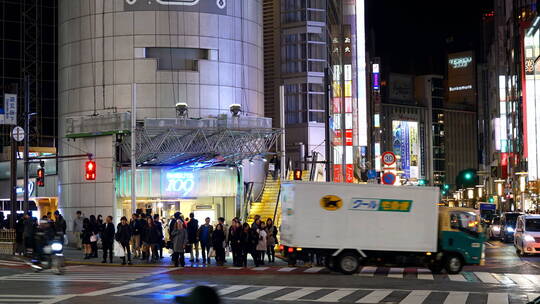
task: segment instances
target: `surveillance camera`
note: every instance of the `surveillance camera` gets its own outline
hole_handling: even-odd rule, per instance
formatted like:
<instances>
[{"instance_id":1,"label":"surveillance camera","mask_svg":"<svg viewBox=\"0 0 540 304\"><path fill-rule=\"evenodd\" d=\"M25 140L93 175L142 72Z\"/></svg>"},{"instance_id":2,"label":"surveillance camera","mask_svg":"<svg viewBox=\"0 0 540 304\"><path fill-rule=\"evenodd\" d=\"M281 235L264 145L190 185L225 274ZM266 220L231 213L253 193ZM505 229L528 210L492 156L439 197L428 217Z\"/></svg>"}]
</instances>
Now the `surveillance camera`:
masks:
<instances>
[{"instance_id":1,"label":"surveillance camera","mask_svg":"<svg viewBox=\"0 0 540 304\"><path fill-rule=\"evenodd\" d=\"M176 110L177 116L183 117L186 116L188 110L188 106L187 103L177 103L176 106Z\"/></svg>"},{"instance_id":2,"label":"surveillance camera","mask_svg":"<svg viewBox=\"0 0 540 304\"><path fill-rule=\"evenodd\" d=\"M241 105L239 104L231 104L229 108L231 113L232 113L233 116L237 117L241 111Z\"/></svg>"}]
</instances>

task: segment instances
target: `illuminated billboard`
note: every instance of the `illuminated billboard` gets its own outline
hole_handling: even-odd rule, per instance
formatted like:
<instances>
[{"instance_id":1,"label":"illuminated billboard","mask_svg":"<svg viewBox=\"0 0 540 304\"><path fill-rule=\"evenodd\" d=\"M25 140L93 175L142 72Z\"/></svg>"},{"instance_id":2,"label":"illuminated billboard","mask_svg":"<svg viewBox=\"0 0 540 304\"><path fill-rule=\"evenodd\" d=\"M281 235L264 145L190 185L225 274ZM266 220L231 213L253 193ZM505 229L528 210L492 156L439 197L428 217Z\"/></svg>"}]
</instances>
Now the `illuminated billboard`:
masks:
<instances>
[{"instance_id":1,"label":"illuminated billboard","mask_svg":"<svg viewBox=\"0 0 540 304\"><path fill-rule=\"evenodd\" d=\"M540 63L536 59L540 54L540 33L538 30L533 33L527 32L522 43L522 54L525 64L522 65L522 75L524 75L524 82L522 82L524 94L523 95L523 129L524 155L527 159L528 169L528 177L530 181L538 180L540 175L540 159L537 152L540 151L540 125L537 123L540 116L539 102L540 104ZM501 120L504 115L501 109Z\"/></svg>"},{"instance_id":2,"label":"illuminated billboard","mask_svg":"<svg viewBox=\"0 0 540 304\"><path fill-rule=\"evenodd\" d=\"M448 67L448 104L457 104L473 106L476 104L476 81L475 72L476 74L474 53L471 51L466 51L464 52L449 54L447 63Z\"/></svg>"},{"instance_id":3,"label":"illuminated billboard","mask_svg":"<svg viewBox=\"0 0 540 304\"><path fill-rule=\"evenodd\" d=\"M394 153L400 161L401 167L400 169L403 171L402 177L409 179L410 178L420 178L421 166L421 154L419 134L419 126L418 122L412 121L392 121L392 149Z\"/></svg>"}]
</instances>

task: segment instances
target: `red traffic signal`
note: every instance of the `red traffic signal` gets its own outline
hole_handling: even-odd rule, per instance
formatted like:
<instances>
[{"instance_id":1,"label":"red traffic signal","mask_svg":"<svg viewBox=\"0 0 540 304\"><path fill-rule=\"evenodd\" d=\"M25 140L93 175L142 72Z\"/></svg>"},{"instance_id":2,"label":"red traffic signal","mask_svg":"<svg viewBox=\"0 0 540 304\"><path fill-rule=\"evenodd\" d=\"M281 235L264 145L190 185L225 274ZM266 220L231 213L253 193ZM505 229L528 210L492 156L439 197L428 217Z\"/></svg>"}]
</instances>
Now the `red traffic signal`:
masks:
<instances>
[{"instance_id":1,"label":"red traffic signal","mask_svg":"<svg viewBox=\"0 0 540 304\"><path fill-rule=\"evenodd\" d=\"M95 180L96 176L96 166L95 161L87 161L85 165L86 174L85 175L86 180Z\"/></svg>"},{"instance_id":2,"label":"red traffic signal","mask_svg":"<svg viewBox=\"0 0 540 304\"><path fill-rule=\"evenodd\" d=\"M294 180L300 180L301 182L302 178L302 171L298 169L295 169L294 172Z\"/></svg>"},{"instance_id":3,"label":"red traffic signal","mask_svg":"<svg viewBox=\"0 0 540 304\"><path fill-rule=\"evenodd\" d=\"M36 182L38 187L44 187L44 180L45 172L44 168L39 168L37 171L37 175Z\"/></svg>"}]
</instances>

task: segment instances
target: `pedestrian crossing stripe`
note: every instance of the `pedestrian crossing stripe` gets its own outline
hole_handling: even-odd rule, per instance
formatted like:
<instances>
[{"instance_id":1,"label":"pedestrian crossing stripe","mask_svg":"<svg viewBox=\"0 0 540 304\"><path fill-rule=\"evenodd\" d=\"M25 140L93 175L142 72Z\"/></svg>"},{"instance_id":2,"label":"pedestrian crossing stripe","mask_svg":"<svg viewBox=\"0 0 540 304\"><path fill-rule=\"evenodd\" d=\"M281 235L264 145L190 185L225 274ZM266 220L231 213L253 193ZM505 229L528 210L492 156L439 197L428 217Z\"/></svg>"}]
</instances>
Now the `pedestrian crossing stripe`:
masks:
<instances>
[{"instance_id":1,"label":"pedestrian crossing stripe","mask_svg":"<svg viewBox=\"0 0 540 304\"><path fill-rule=\"evenodd\" d=\"M375 304L380 303L419 304L423 303L430 297L437 293L436 298L442 302L429 301L434 304L465 304L474 300L489 304L509 304L511 298L513 303L525 303L539 297L539 293L462 292L458 291L384 289L352 288L318 287L278 286L232 285L211 284L222 297L229 300L255 300L262 299L275 302L286 301L303 301L333 303L343 302L352 303L370 303ZM195 286L190 283L172 283L154 286L149 283L134 283L126 285L94 291L80 295L85 297L98 296L139 296L164 295L177 295L188 294Z\"/></svg>"}]
</instances>

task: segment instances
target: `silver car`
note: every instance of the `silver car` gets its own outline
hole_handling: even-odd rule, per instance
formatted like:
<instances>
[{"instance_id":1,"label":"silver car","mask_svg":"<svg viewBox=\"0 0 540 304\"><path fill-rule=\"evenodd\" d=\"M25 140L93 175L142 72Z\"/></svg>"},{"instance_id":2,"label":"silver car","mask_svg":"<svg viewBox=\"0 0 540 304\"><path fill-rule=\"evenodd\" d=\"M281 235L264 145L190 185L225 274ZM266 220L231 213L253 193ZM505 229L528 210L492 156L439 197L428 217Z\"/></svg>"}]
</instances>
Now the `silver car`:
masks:
<instances>
[{"instance_id":1,"label":"silver car","mask_svg":"<svg viewBox=\"0 0 540 304\"><path fill-rule=\"evenodd\" d=\"M494 216L491 224L489 227L487 232L489 239L499 239L501 235L501 231L500 218L499 216Z\"/></svg>"}]
</instances>

